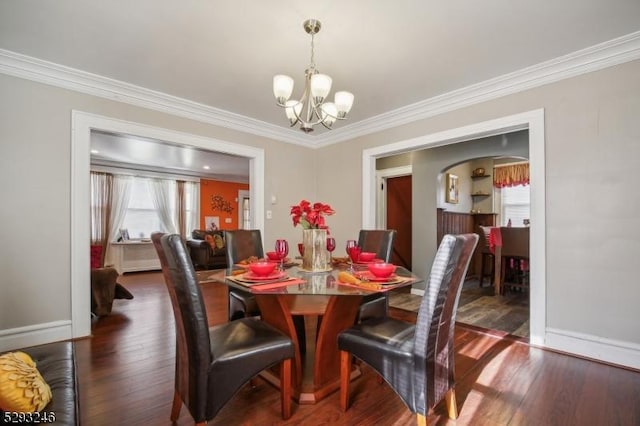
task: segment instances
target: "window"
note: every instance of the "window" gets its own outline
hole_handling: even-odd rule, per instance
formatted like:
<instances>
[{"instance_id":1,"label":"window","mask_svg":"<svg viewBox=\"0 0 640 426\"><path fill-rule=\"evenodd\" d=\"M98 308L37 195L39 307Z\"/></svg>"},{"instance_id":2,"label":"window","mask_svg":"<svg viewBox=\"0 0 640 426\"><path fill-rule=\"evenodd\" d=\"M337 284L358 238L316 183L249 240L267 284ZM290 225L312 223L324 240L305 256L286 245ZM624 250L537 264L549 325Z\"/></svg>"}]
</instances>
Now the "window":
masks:
<instances>
[{"instance_id":1,"label":"window","mask_svg":"<svg viewBox=\"0 0 640 426\"><path fill-rule=\"evenodd\" d=\"M243 198L242 201L242 215L243 213L242 229L251 229L250 214L250 199L248 198Z\"/></svg>"},{"instance_id":2,"label":"window","mask_svg":"<svg viewBox=\"0 0 640 426\"><path fill-rule=\"evenodd\" d=\"M524 220L530 218L530 185L519 185L517 186L500 188L501 196L501 226L507 226L509 220L510 218L512 226L519 227L524 227Z\"/></svg>"},{"instance_id":3,"label":"window","mask_svg":"<svg viewBox=\"0 0 640 426\"><path fill-rule=\"evenodd\" d=\"M192 230L197 228L199 224L199 183L193 182L185 182L185 206L186 226L186 230L188 234Z\"/></svg>"},{"instance_id":4,"label":"window","mask_svg":"<svg viewBox=\"0 0 640 426\"><path fill-rule=\"evenodd\" d=\"M132 239L149 238L152 232L161 230L160 220L151 197L151 190L148 180L144 178L134 177L131 186L131 191L130 200L127 208L122 226L123 229L127 229L129 234Z\"/></svg>"}]
</instances>

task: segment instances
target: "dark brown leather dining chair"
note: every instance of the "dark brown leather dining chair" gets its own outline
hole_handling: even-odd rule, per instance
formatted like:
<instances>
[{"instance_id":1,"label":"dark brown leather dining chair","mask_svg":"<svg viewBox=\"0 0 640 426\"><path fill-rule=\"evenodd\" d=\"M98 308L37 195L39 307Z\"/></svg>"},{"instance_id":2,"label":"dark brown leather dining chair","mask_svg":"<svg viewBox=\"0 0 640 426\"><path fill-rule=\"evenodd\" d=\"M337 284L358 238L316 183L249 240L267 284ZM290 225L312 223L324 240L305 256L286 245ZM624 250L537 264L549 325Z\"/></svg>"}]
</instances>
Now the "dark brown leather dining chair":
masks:
<instances>
[{"instance_id":1,"label":"dark brown leather dining chair","mask_svg":"<svg viewBox=\"0 0 640 426\"><path fill-rule=\"evenodd\" d=\"M261 234L260 230L242 230L224 231L226 244L227 265L230 268L241 261L253 256L259 258L264 258L264 253ZM260 312L254 296L249 292L236 289L229 289L228 311L228 317L230 321L240 318L254 316L259 316Z\"/></svg>"},{"instance_id":2,"label":"dark brown leather dining chair","mask_svg":"<svg viewBox=\"0 0 640 426\"><path fill-rule=\"evenodd\" d=\"M294 345L290 338L275 328L255 318L244 318L209 328L205 305L194 268L180 235L153 233L152 240L160 260L163 274L173 307L176 331L175 391L170 419L175 422L184 402L197 425L206 425L243 385L264 369L280 364L282 418L287 420L291 415L291 361L294 356Z\"/></svg>"},{"instance_id":3,"label":"dark brown leather dining chair","mask_svg":"<svg viewBox=\"0 0 640 426\"><path fill-rule=\"evenodd\" d=\"M235 264L252 256L259 258L264 258L264 252L260 230L235 230L231 231L224 231L225 235L227 255L227 262L230 268ZM249 292L235 289L229 289L229 312L228 316L230 321L245 317L260 316L260 310L254 295ZM293 319L296 329L299 341L306 342L306 334L303 316L294 315ZM301 344L301 352L306 354L306 345Z\"/></svg>"},{"instance_id":4,"label":"dark brown leather dining chair","mask_svg":"<svg viewBox=\"0 0 640 426\"><path fill-rule=\"evenodd\" d=\"M376 258L382 259L386 262L390 261L396 234L396 230L359 230L358 246L365 252L372 252L376 253ZM382 294L378 293L364 296L358 314L358 320L361 321L369 318L386 316L388 312L388 295L385 293Z\"/></svg>"},{"instance_id":5,"label":"dark brown leather dining chair","mask_svg":"<svg viewBox=\"0 0 640 426\"><path fill-rule=\"evenodd\" d=\"M435 257L415 325L390 318L372 318L341 332L338 337L341 360L340 399L341 408L346 411L349 405L349 385L353 355L369 365L383 377L412 412L417 414L417 424L426 424L427 412L442 400L446 399L449 417L453 419L458 417L454 389L454 329L456 312L461 290L472 255L478 240L478 234L444 235Z\"/></svg>"}]
</instances>

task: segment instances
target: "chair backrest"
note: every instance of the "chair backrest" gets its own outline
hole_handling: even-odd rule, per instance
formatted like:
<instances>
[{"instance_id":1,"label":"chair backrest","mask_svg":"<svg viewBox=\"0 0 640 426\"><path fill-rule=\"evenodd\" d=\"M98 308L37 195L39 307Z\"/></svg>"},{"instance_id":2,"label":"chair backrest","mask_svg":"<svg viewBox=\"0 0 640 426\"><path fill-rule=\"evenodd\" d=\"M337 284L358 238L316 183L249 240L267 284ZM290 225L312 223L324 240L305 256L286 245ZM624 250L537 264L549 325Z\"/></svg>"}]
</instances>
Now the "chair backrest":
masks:
<instances>
[{"instance_id":1,"label":"chair backrest","mask_svg":"<svg viewBox=\"0 0 640 426\"><path fill-rule=\"evenodd\" d=\"M385 262L389 262L391 258L393 246L396 234L396 230L359 230L358 246L365 252L375 252L377 258L383 259Z\"/></svg>"},{"instance_id":2,"label":"chair backrest","mask_svg":"<svg viewBox=\"0 0 640 426\"><path fill-rule=\"evenodd\" d=\"M196 406L203 405L191 400L207 394L207 371L211 361L211 355L208 322L204 302L194 269L181 236L174 234L167 235L160 233L152 233L151 238L159 257L165 282L170 296L174 314L176 330L176 389L185 399L187 406Z\"/></svg>"},{"instance_id":3,"label":"chair backrest","mask_svg":"<svg viewBox=\"0 0 640 426\"><path fill-rule=\"evenodd\" d=\"M422 412L441 400L454 383L454 352L453 347L455 318L460 294L472 254L478 242L478 234L462 234L458 235L444 235L435 257L419 311L415 330L414 355L416 370L414 376L414 386L418 389L423 389L426 399L418 402L418 412Z\"/></svg>"},{"instance_id":4,"label":"chair backrest","mask_svg":"<svg viewBox=\"0 0 640 426\"><path fill-rule=\"evenodd\" d=\"M226 243L227 264L229 267L239 262L252 256L263 258L264 256L261 234L260 230L242 230L224 231Z\"/></svg>"},{"instance_id":5,"label":"chair backrest","mask_svg":"<svg viewBox=\"0 0 640 426\"><path fill-rule=\"evenodd\" d=\"M490 253L490 246L489 241L490 228L492 227L486 226L479 226L480 230L480 234L479 232L480 238L479 247L483 253Z\"/></svg>"},{"instance_id":6,"label":"chair backrest","mask_svg":"<svg viewBox=\"0 0 640 426\"><path fill-rule=\"evenodd\" d=\"M511 256L529 258L529 245L530 235L529 228L521 227L501 227L500 230L502 242L502 256Z\"/></svg>"}]
</instances>

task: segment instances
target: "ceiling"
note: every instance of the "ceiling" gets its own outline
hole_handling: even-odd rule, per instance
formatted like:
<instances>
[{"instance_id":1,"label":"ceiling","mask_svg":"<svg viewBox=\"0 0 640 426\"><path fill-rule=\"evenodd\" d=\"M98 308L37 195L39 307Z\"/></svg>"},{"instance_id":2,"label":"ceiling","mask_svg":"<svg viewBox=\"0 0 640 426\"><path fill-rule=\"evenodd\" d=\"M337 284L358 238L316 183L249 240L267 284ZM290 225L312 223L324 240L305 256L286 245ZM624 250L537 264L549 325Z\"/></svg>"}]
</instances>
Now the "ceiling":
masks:
<instances>
[{"instance_id":1,"label":"ceiling","mask_svg":"<svg viewBox=\"0 0 640 426\"><path fill-rule=\"evenodd\" d=\"M303 2L292 0L270 1L134 0L63 0L51 1L31 0L0 2L0 53L13 52L97 75L133 86L147 90L173 96L172 101L186 101L209 108L207 112L222 113L227 121L242 120L247 129L262 128L281 133L283 141L294 134L272 94L272 79L275 74L287 74L295 79L294 97L300 97L304 73L310 61L310 37L303 31L302 22L309 17L321 20L323 26L315 41L315 61L319 70L333 77L332 95L337 89L354 92L355 102L347 121L336 123L332 132L321 129L307 136L295 129L296 140L313 144L314 139L347 130L351 126L399 114L409 106L533 66L640 30L640 0L567 0L551 2L491 0L409 1L364 0Z\"/></svg>"},{"instance_id":2,"label":"ceiling","mask_svg":"<svg viewBox=\"0 0 640 426\"><path fill-rule=\"evenodd\" d=\"M250 160L247 158L177 145L160 141L125 135L120 135L91 131L91 164L103 166L163 173L168 173L233 182L249 183Z\"/></svg>"}]
</instances>

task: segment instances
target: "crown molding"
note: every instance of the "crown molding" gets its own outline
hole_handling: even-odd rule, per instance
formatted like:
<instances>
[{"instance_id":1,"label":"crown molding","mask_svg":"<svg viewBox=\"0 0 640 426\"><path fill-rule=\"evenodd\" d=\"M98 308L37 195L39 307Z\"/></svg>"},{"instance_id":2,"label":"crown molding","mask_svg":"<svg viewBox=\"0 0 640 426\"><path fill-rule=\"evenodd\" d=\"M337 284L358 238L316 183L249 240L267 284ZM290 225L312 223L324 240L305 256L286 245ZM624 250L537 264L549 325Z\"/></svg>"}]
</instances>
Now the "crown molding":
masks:
<instances>
[{"instance_id":1,"label":"crown molding","mask_svg":"<svg viewBox=\"0 0 640 426\"><path fill-rule=\"evenodd\" d=\"M487 101L605 68L640 59L640 31L630 34L507 74L437 96L351 124L316 137L314 146L318 148L395 127Z\"/></svg>"},{"instance_id":2,"label":"crown molding","mask_svg":"<svg viewBox=\"0 0 640 426\"><path fill-rule=\"evenodd\" d=\"M440 95L345 126L317 136L313 136L227 111L106 77L101 76L6 50L0 49L0 72L9 75L162 112L263 137L312 148L319 148L395 127L526 90L627 62L640 59L640 31L639 31L504 75Z\"/></svg>"},{"instance_id":3,"label":"crown molding","mask_svg":"<svg viewBox=\"0 0 640 426\"><path fill-rule=\"evenodd\" d=\"M6 74L111 100L158 111L218 126L299 145L309 146L309 141L299 132L217 108L117 80L6 50L0 48L0 73Z\"/></svg>"}]
</instances>

